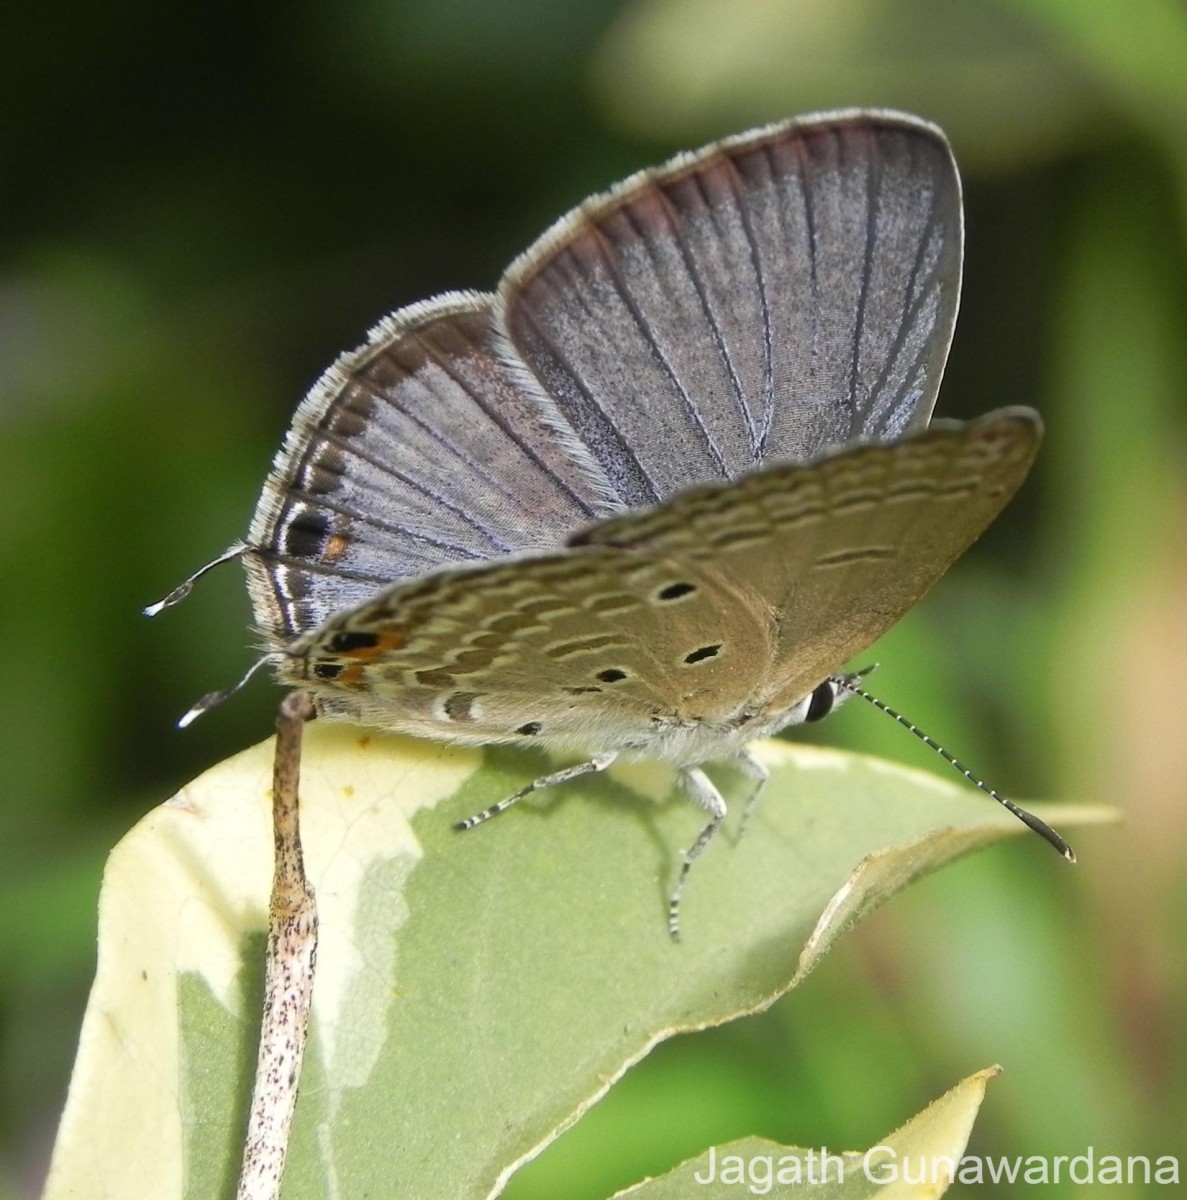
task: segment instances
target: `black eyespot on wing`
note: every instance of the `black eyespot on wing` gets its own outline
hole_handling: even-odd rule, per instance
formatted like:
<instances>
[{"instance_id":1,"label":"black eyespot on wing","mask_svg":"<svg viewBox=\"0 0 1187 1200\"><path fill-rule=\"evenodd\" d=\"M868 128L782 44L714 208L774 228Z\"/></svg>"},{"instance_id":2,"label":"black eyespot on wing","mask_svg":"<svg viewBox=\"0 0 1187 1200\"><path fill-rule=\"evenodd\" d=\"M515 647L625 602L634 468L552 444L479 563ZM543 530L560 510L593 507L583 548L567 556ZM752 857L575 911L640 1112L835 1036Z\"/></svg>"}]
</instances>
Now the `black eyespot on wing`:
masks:
<instances>
[{"instance_id":1,"label":"black eyespot on wing","mask_svg":"<svg viewBox=\"0 0 1187 1200\"><path fill-rule=\"evenodd\" d=\"M529 722L517 728L515 732L521 735L528 736L533 736L539 734L543 728L541 722Z\"/></svg>"},{"instance_id":2,"label":"black eyespot on wing","mask_svg":"<svg viewBox=\"0 0 1187 1200\"><path fill-rule=\"evenodd\" d=\"M319 662L314 665L313 670L314 676L320 679L330 680L335 678L340 674L343 669L342 664Z\"/></svg>"},{"instance_id":3,"label":"black eyespot on wing","mask_svg":"<svg viewBox=\"0 0 1187 1200\"><path fill-rule=\"evenodd\" d=\"M680 599L697 591L696 585L688 582L680 581L665 586L657 591L656 599L662 602L670 602Z\"/></svg>"},{"instance_id":4,"label":"black eyespot on wing","mask_svg":"<svg viewBox=\"0 0 1187 1200\"><path fill-rule=\"evenodd\" d=\"M321 556L330 534L329 518L324 514L316 512L303 512L281 530L281 552L292 557L303 558L315 558Z\"/></svg>"},{"instance_id":5,"label":"black eyespot on wing","mask_svg":"<svg viewBox=\"0 0 1187 1200\"><path fill-rule=\"evenodd\" d=\"M596 677L603 682L608 683L612 683L620 681L628 677L628 672L619 668L611 668L598 672Z\"/></svg>"},{"instance_id":6,"label":"black eyespot on wing","mask_svg":"<svg viewBox=\"0 0 1187 1200\"><path fill-rule=\"evenodd\" d=\"M805 723L815 722L828 715L834 707L836 695L835 689L830 681L826 681L815 688L812 693L807 712L804 718Z\"/></svg>"},{"instance_id":7,"label":"black eyespot on wing","mask_svg":"<svg viewBox=\"0 0 1187 1200\"><path fill-rule=\"evenodd\" d=\"M721 644L714 644L701 647L687 654L683 660L685 664L692 665L717 656L721 649Z\"/></svg>"},{"instance_id":8,"label":"black eyespot on wing","mask_svg":"<svg viewBox=\"0 0 1187 1200\"><path fill-rule=\"evenodd\" d=\"M332 652L341 653L348 653L356 650L373 648L380 642L377 634L355 631L343 631L333 635L330 640L329 647Z\"/></svg>"}]
</instances>

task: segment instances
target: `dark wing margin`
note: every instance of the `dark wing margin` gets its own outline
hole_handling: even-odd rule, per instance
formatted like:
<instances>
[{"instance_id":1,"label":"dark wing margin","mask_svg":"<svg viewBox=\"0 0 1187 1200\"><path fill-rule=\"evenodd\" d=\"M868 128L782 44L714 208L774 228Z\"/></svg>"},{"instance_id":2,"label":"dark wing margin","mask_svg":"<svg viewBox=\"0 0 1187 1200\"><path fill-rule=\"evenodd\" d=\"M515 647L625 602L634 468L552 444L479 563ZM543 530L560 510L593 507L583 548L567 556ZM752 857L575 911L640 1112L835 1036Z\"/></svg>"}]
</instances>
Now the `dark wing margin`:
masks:
<instances>
[{"instance_id":1,"label":"dark wing margin","mask_svg":"<svg viewBox=\"0 0 1187 1200\"><path fill-rule=\"evenodd\" d=\"M804 459L854 440L889 440L927 424L952 336L959 295L963 237L959 178L944 134L926 122L896 113L855 110L790 121L740 135L636 175L561 219L510 267L500 287L495 314L503 355L558 428L575 430L627 508L654 504L693 484L734 478L771 460Z\"/></svg>"},{"instance_id":2,"label":"dark wing margin","mask_svg":"<svg viewBox=\"0 0 1187 1200\"><path fill-rule=\"evenodd\" d=\"M562 546L567 535L613 508L595 462L571 438L563 448L491 349L490 296L456 292L400 310L375 326L364 345L336 361L302 401L257 504L243 557L257 626L276 645L320 625L332 612L361 603L386 586L448 565Z\"/></svg>"}]
</instances>

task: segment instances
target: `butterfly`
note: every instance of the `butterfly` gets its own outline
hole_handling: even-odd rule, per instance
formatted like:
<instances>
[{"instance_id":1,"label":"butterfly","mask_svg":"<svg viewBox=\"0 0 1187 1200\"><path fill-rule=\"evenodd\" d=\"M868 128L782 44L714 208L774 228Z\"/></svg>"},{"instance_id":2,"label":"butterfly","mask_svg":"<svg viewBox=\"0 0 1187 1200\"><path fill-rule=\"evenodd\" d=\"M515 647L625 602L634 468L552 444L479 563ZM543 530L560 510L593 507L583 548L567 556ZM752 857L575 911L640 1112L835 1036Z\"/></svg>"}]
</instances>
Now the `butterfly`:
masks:
<instances>
[{"instance_id":1,"label":"butterfly","mask_svg":"<svg viewBox=\"0 0 1187 1200\"><path fill-rule=\"evenodd\" d=\"M259 500L246 541L226 553L244 562L255 619L280 682L309 691L319 715L457 743L535 746L576 760L463 823L474 827L529 793L632 758L668 762L709 818L682 862L667 914L673 938L687 873L725 820L726 803L702 766L729 759L761 785L766 772L747 744L827 713L859 688L841 669L911 608L997 516L1028 474L1042 435L1037 413L1013 407L968 423L929 422L952 335L960 291L963 231L959 177L946 139L934 125L900 113L852 110L783 122L727 139L633 176L564 216L508 268L495 293L453 292L394 312L325 373L300 406ZM1060 836L1012 804L1007 805L1070 855Z\"/></svg>"}]
</instances>

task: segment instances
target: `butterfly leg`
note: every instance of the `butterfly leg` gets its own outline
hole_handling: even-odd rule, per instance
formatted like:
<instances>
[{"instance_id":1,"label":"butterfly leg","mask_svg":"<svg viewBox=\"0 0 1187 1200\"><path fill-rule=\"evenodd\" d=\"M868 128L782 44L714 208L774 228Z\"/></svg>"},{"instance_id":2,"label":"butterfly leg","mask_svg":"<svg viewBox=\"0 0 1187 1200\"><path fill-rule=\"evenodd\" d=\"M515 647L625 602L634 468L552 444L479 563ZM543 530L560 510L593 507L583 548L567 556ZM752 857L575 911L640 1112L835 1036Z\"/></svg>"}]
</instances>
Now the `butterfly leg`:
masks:
<instances>
[{"instance_id":1,"label":"butterfly leg","mask_svg":"<svg viewBox=\"0 0 1187 1200\"><path fill-rule=\"evenodd\" d=\"M733 760L740 770L753 781L752 789L745 802L735 838L740 840L745 831L752 816L756 810L770 775L769 769L747 749L743 749Z\"/></svg>"},{"instance_id":2,"label":"butterfly leg","mask_svg":"<svg viewBox=\"0 0 1187 1200\"><path fill-rule=\"evenodd\" d=\"M683 855L679 875L669 901L668 912L668 927L672 941L679 941L679 906L692 865L705 849L719 829L726 815L726 805L718 789L699 768L686 768L681 773L681 780L689 795L710 813L711 818L692 845Z\"/></svg>"},{"instance_id":3,"label":"butterfly leg","mask_svg":"<svg viewBox=\"0 0 1187 1200\"><path fill-rule=\"evenodd\" d=\"M568 782L584 775L605 770L614 762L617 756L616 752L608 752L594 756L589 760L540 777L517 792L486 809L456 823L453 829L468 830L507 810L519 800L533 792Z\"/></svg>"}]
</instances>

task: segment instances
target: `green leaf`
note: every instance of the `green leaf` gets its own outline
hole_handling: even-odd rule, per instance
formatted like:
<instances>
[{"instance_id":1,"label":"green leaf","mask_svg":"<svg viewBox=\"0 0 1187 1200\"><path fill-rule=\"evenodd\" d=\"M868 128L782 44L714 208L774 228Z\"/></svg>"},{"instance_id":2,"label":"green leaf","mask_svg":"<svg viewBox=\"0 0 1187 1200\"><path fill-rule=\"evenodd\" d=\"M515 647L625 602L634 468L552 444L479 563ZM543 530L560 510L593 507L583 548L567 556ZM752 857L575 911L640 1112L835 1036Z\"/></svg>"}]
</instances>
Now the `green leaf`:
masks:
<instances>
[{"instance_id":1,"label":"green leaf","mask_svg":"<svg viewBox=\"0 0 1187 1200\"><path fill-rule=\"evenodd\" d=\"M840 932L901 885L973 848L1025 830L979 794L869 758L777 743L755 747L773 771L762 805L740 841L727 828L693 870L682 914L683 942L668 940L664 913L680 850L705 820L674 788L672 772L651 764L628 767L548 793L473 831L456 833L451 822L490 805L542 772L546 761L516 752L460 750L318 722L307 733L302 779L303 839L320 909L321 933L312 1030L285 1181L285 1197L392 1195L459 1198L491 1195L661 1039L763 1008L805 975ZM46 1196L205 1197L233 1194L254 1060L271 860L269 797L272 746L268 741L215 767L143 820L111 853L101 894L98 968ZM747 782L725 768L718 775L727 796L746 794ZM1058 824L1101 819L1102 811L1062 809Z\"/></svg>"},{"instance_id":2,"label":"green leaf","mask_svg":"<svg viewBox=\"0 0 1187 1200\"><path fill-rule=\"evenodd\" d=\"M748 1138L718 1147L658 1178L647 1181L618 1194L636 1200L736 1200L739 1195L811 1196L813 1200L906 1200L913 1197L936 1197L946 1192L956 1173L989 1080L1001 1071L993 1066L967 1078L911 1120L864 1152L837 1152L824 1148L809 1150L784 1146L761 1138Z\"/></svg>"}]
</instances>

